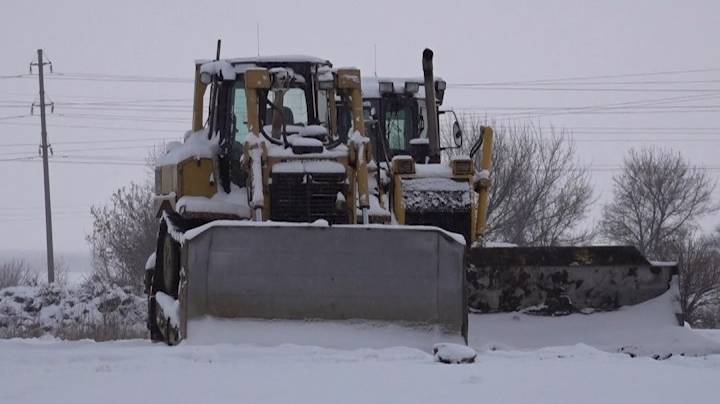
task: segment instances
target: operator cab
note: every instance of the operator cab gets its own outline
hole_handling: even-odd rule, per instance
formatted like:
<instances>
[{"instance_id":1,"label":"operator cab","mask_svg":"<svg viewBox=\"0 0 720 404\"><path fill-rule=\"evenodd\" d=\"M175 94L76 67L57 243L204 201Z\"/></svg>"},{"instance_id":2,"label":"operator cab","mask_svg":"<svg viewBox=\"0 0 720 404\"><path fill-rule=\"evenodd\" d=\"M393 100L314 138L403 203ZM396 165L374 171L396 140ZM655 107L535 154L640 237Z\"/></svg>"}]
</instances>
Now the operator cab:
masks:
<instances>
[{"instance_id":1,"label":"operator cab","mask_svg":"<svg viewBox=\"0 0 720 404\"><path fill-rule=\"evenodd\" d=\"M427 111L425 104L425 94L423 78L400 78L366 77L362 80L365 111L365 119L370 122L367 128L368 135L380 160L390 161L394 156L401 155L419 156L423 149L427 149L429 142L426 131ZM445 82L437 77L435 81L438 107L442 104L445 86ZM341 120L341 124L349 125L349 119ZM422 158L416 158L417 163L423 163ZM342 125L339 132L343 133Z\"/></svg>"}]
</instances>

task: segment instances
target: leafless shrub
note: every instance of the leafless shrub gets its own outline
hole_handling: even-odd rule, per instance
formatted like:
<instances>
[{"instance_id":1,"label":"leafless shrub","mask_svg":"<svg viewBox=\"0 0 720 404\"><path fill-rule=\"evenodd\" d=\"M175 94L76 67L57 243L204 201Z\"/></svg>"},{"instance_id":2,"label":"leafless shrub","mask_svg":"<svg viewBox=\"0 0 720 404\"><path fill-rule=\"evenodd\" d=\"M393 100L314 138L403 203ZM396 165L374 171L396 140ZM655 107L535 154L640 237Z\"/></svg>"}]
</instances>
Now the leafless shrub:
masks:
<instances>
[{"instance_id":1,"label":"leafless shrub","mask_svg":"<svg viewBox=\"0 0 720 404\"><path fill-rule=\"evenodd\" d=\"M95 274L103 281L131 287L138 292L142 291L144 276L144 268L147 258L155 249L156 239L158 228L158 221L153 210L152 191L149 184L143 185L133 183L128 187L124 187L116 191L107 205L92 207L93 224L92 233L86 237L91 249Z\"/></svg>"},{"instance_id":2,"label":"leafless shrub","mask_svg":"<svg viewBox=\"0 0 720 404\"><path fill-rule=\"evenodd\" d=\"M75 340L90 339L98 342L125 339L140 339L147 338L147 330L143 327L134 327L126 325L110 316L104 316L102 323L82 323L69 326L65 326L56 331L55 336L64 340Z\"/></svg>"},{"instance_id":3,"label":"leafless shrub","mask_svg":"<svg viewBox=\"0 0 720 404\"><path fill-rule=\"evenodd\" d=\"M0 339L19 338L38 338L48 334L64 340L77 340L90 339L98 342L115 340L130 339L142 339L147 338L147 330L143 327L132 326L124 323L111 316L104 316L101 323L86 321L67 325L63 325L56 329L44 328L38 321L27 326L7 327L0 328Z\"/></svg>"},{"instance_id":4,"label":"leafless shrub","mask_svg":"<svg viewBox=\"0 0 720 404\"><path fill-rule=\"evenodd\" d=\"M677 237L672 244L672 251L676 254L679 272L679 287L681 308L686 320L694 325L712 325L716 319L712 318L714 313L720 306L720 240L716 237L690 235Z\"/></svg>"},{"instance_id":5,"label":"leafless shrub","mask_svg":"<svg viewBox=\"0 0 720 404\"><path fill-rule=\"evenodd\" d=\"M38 281L38 277L37 273L33 271L29 264L25 260L19 259L13 259L11 260L0 263L0 289L8 287L26 285L36 285Z\"/></svg>"},{"instance_id":6,"label":"leafless shrub","mask_svg":"<svg viewBox=\"0 0 720 404\"><path fill-rule=\"evenodd\" d=\"M708 173L693 167L678 153L654 148L644 148L640 150L631 150L624 163L622 172L614 178L614 196L612 201L604 207L604 214L601 223L601 231L609 240L620 243L636 245L644 254L655 259L673 259L669 254L668 243L676 236L693 230L699 217L717 210L717 206L712 205L711 198L715 185Z\"/></svg>"},{"instance_id":7,"label":"leafless shrub","mask_svg":"<svg viewBox=\"0 0 720 404\"><path fill-rule=\"evenodd\" d=\"M551 129L549 133L530 123L518 124L491 124L494 130L493 163L491 174L492 181L486 237L491 240L499 240L522 245L545 245L578 244L589 240L593 235L587 231L578 231L592 201L592 190L588 171L576 164L574 144L565 132ZM456 149L451 152L466 154L481 135L481 127L489 124L468 115L463 120L466 141L460 150ZM480 156L476 154L475 159L478 171Z\"/></svg>"}]
</instances>

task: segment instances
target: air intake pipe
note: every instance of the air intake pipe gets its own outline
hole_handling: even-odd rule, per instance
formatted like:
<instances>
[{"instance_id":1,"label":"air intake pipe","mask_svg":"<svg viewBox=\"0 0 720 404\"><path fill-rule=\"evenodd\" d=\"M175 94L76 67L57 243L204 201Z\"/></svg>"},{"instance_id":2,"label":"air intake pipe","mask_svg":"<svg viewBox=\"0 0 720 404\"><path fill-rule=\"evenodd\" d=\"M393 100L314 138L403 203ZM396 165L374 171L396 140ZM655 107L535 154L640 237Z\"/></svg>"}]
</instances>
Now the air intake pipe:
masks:
<instances>
[{"instance_id":1,"label":"air intake pipe","mask_svg":"<svg viewBox=\"0 0 720 404\"><path fill-rule=\"evenodd\" d=\"M425 97L427 116L427 123L426 127L430 150L429 157L430 163L440 163L441 158L440 153L440 141L438 115L434 81L433 62L433 51L427 47L423 52L422 64L424 77Z\"/></svg>"}]
</instances>

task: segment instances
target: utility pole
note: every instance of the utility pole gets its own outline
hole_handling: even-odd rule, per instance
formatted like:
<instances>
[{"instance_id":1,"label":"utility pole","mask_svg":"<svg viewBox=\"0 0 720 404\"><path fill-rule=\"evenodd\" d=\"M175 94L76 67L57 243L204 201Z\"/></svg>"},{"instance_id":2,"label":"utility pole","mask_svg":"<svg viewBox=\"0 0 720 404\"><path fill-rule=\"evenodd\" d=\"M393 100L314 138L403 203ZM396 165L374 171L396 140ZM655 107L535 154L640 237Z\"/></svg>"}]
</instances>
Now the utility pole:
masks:
<instances>
[{"instance_id":1,"label":"utility pole","mask_svg":"<svg viewBox=\"0 0 720 404\"><path fill-rule=\"evenodd\" d=\"M37 52L38 58L37 63L31 63L30 70L34 66L38 66L40 108L41 128L41 149L43 161L44 189L46 229L46 240L48 275L48 283L54 283L54 261L52 231L52 224L49 177L48 149L46 123L45 103L44 80L44 65L48 64L52 73L52 65L50 62L46 63L43 60L43 50L38 48Z\"/></svg>"}]
</instances>

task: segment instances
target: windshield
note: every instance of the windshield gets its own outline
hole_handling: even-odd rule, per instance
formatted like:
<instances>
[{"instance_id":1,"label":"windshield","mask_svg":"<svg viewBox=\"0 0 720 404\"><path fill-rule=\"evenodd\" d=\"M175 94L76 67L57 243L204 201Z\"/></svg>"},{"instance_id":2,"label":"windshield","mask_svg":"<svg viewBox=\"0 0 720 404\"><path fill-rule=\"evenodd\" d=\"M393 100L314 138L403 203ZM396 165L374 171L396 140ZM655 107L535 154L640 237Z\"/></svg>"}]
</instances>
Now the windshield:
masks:
<instances>
[{"instance_id":1,"label":"windshield","mask_svg":"<svg viewBox=\"0 0 720 404\"><path fill-rule=\"evenodd\" d=\"M249 132L247 114L247 107L244 83L238 82L234 89L233 111L236 119L235 137L235 141L243 144Z\"/></svg>"},{"instance_id":2,"label":"windshield","mask_svg":"<svg viewBox=\"0 0 720 404\"><path fill-rule=\"evenodd\" d=\"M301 88L290 88L285 93L283 100L283 116L285 124L290 125L299 125L304 126L308 124L308 115L305 90ZM275 95L273 91L269 91L268 98L271 102L274 102ZM269 119L267 123L272 122Z\"/></svg>"},{"instance_id":3,"label":"windshield","mask_svg":"<svg viewBox=\"0 0 720 404\"><path fill-rule=\"evenodd\" d=\"M305 126L308 122L308 113L304 90L300 88L291 88L285 93L283 110L285 124L290 125L298 125ZM235 141L242 143L244 142L249 132L247 114L246 91L245 93L244 83L238 82L234 87L233 111L235 115L236 121ZM271 109L267 108L267 115L266 124L271 123ZM268 99L272 102L274 98L272 90L268 95Z\"/></svg>"}]
</instances>

